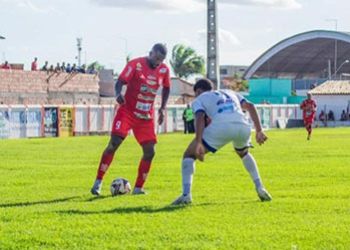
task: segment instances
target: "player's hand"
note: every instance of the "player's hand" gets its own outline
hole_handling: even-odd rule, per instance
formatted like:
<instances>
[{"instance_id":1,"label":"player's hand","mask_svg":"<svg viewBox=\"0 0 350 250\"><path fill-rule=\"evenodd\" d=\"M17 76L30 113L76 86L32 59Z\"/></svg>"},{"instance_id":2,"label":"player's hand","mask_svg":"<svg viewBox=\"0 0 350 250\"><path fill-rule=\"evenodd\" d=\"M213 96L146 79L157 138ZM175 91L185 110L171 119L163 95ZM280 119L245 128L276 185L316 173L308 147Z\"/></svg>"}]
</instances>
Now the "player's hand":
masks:
<instances>
[{"instance_id":1,"label":"player's hand","mask_svg":"<svg viewBox=\"0 0 350 250\"><path fill-rule=\"evenodd\" d=\"M256 142L260 145L262 145L268 138L264 133L263 131L258 131L260 132L256 132Z\"/></svg>"},{"instance_id":2,"label":"player's hand","mask_svg":"<svg viewBox=\"0 0 350 250\"><path fill-rule=\"evenodd\" d=\"M205 149L204 145L201 143L197 143L196 145L195 152L196 158L201 161L204 161Z\"/></svg>"},{"instance_id":3,"label":"player's hand","mask_svg":"<svg viewBox=\"0 0 350 250\"><path fill-rule=\"evenodd\" d=\"M160 108L162 109L159 109L158 114L158 124L161 125L163 123L164 119L164 109Z\"/></svg>"},{"instance_id":4,"label":"player's hand","mask_svg":"<svg viewBox=\"0 0 350 250\"><path fill-rule=\"evenodd\" d=\"M121 104L125 104L125 100L123 94L122 96L121 94L117 96L116 101L119 103L117 104L123 105Z\"/></svg>"}]
</instances>

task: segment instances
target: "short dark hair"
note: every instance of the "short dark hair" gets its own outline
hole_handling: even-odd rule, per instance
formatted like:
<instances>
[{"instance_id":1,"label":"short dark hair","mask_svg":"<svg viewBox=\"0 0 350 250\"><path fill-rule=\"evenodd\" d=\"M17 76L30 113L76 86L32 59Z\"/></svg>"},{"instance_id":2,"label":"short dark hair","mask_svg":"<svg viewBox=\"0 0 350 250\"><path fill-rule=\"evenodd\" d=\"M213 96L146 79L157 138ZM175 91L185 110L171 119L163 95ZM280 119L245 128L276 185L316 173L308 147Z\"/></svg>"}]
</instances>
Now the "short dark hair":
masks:
<instances>
[{"instance_id":1,"label":"short dark hair","mask_svg":"<svg viewBox=\"0 0 350 250\"><path fill-rule=\"evenodd\" d=\"M153 51L158 52L165 56L167 55L167 49L165 44L157 43L152 47L152 49Z\"/></svg>"},{"instance_id":2,"label":"short dark hair","mask_svg":"<svg viewBox=\"0 0 350 250\"><path fill-rule=\"evenodd\" d=\"M199 79L195 84L193 88L195 92L197 89L201 89L205 91L211 91L213 88L213 84L209 79L205 78L201 79Z\"/></svg>"}]
</instances>

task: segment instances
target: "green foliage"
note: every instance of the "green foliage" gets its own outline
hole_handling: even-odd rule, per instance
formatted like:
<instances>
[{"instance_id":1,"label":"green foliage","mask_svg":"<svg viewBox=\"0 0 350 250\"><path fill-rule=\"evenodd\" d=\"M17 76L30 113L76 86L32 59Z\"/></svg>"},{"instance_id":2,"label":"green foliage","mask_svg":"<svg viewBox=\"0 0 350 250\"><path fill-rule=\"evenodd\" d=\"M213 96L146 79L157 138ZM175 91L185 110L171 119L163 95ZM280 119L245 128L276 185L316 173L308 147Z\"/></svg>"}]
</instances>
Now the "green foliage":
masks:
<instances>
[{"instance_id":1,"label":"green foliage","mask_svg":"<svg viewBox=\"0 0 350 250\"><path fill-rule=\"evenodd\" d=\"M94 198L89 193L101 154L108 141L108 137L90 137L0 140L0 249L348 249L350 245L349 229L350 221L349 205L350 195L349 183L350 179L349 162L350 128L330 129L315 129L311 141L306 141L306 131L302 129L268 131L269 140L262 146L255 145L251 152L257 160L264 183L275 199L269 203L258 202L253 185L239 158L228 145L215 154L207 155L204 163L197 162L193 192L194 205L186 207L173 207L168 205L181 193L181 177L180 158L194 135L172 134L160 135L155 158L146 187L149 192L146 196L127 195L113 198L109 194L109 185L115 177L124 177L134 183L141 151L133 137L127 138L116 155L104 183L102 197Z\"/></svg>"},{"instance_id":2,"label":"green foliage","mask_svg":"<svg viewBox=\"0 0 350 250\"><path fill-rule=\"evenodd\" d=\"M193 48L180 44L178 44L173 47L172 52L172 57L170 61L173 70L175 75L181 78L187 78L192 75L195 74L200 74L204 75L205 71L205 62L203 57L197 54L195 50Z\"/></svg>"},{"instance_id":3,"label":"green foliage","mask_svg":"<svg viewBox=\"0 0 350 250\"><path fill-rule=\"evenodd\" d=\"M88 65L88 69L91 69L92 68L96 70L97 71L99 71L105 68L105 66L101 64L97 61L94 62Z\"/></svg>"}]
</instances>

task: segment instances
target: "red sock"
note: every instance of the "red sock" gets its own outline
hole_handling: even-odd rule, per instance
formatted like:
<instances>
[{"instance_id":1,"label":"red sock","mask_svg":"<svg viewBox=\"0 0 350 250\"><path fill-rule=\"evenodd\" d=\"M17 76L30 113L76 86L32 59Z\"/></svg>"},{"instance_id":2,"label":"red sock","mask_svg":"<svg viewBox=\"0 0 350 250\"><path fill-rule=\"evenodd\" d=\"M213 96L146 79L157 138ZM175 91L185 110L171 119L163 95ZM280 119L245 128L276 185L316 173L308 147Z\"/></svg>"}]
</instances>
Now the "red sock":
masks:
<instances>
[{"instance_id":1,"label":"red sock","mask_svg":"<svg viewBox=\"0 0 350 250\"><path fill-rule=\"evenodd\" d=\"M146 179L151 166L151 161L147 161L142 159L140 162L138 170L138 176L135 185L135 187L140 188L142 188Z\"/></svg>"},{"instance_id":2,"label":"red sock","mask_svg":"<svg viewBox=\"0 0 350 250\"><path fill-rule=\"evenodd\" d=\"M110 165L113 159L114 155L114 153L108 152L104 152L101 158L101 159L98 170L96 179L102 180Z\"/></svg>"},{"instance_id":3,"label":"red sock","mask_svg":"<svg viewBox=\"0 0 350 250\"><path fill-rule=\"evenodd\" d=\"M307 127L309 128L307 130L310 135L312 131L312 126L311 125Z\"/></svg>"}]
</instances>

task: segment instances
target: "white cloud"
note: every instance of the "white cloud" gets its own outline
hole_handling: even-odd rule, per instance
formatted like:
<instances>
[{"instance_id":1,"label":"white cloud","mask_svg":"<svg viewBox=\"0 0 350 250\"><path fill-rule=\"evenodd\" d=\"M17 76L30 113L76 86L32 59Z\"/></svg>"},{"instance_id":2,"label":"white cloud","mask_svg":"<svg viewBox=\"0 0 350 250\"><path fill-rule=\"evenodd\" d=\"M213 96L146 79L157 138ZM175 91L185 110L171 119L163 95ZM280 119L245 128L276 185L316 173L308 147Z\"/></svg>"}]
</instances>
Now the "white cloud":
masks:
<instances>
[{"instance_id":1,"label":"white cloud","mask_svg":"<svg viewBox=\"0 0 350 250\"><path fill-rule=\"evenodd\" d=\"M206 1L202 0L89 0L93 3L101 6L110 7L114 7L128 9L135 9L142 10L146 9L156 11L179 12L192 12L201 11L206 9ZM238 6L256 6L277 8L284 9L297 9L303 7L298 1L300 0L217 0L217 4L228 4Z\"/></svg>"},{"instance_id":2,"label":"white cloud","mask_svg":"<svg viewBox=\"0 0 350 250\"><path fill-rule=\"evenodd\" d=\"M219 28L219 42L223 44L224 45L236 46L240 44L240 41L236 35L229 31L221 28ZM207 31L205 30L200 30L197 32L200 40L206 40L207 38Z\"/></svg>"},{"instance_id":3,"label":"white cloud","mask_svg":"<svg viewBox=\"0 0 350 250\"><path fill-rule=\"evenodd\" d=\"M27 9L34 12L41 13L58 12L56 9L51 6L47 7L45 7L39 6L33 3L33 1L29 0L0 0L0 4L8 4L16 7L19 8Z\"/></svg>"},{"instance_id":4,"label":"white cloud","mask_svg":"<svg viewBox=\"0 0 350 250\"><path fill-rule=\"evenodd\" d=\"M284 9L298 9L302 7L302 5L297 1L299 0L237 0L231 1L233 0L218 0L218 3L222 3L236 5L238 6L241 5L255 6L268 7Z\"/></svg>"},{"instance_id":5,"label":"white cloud","mask_svg":"<svg viewBox=\"0 0 350 250\"><path fill-rule=\"evenodd\" d=\"M203 1L187 0L166 0L168 1L160 0L104 0L90 0L90 2L94 3L101 6L110 7L114 7L128 9L146 9L156 11L165 11L176 12L180 11L185 12L195 12L200 10L204 10L206 6Z\"/></svg>"}]
</instances>

